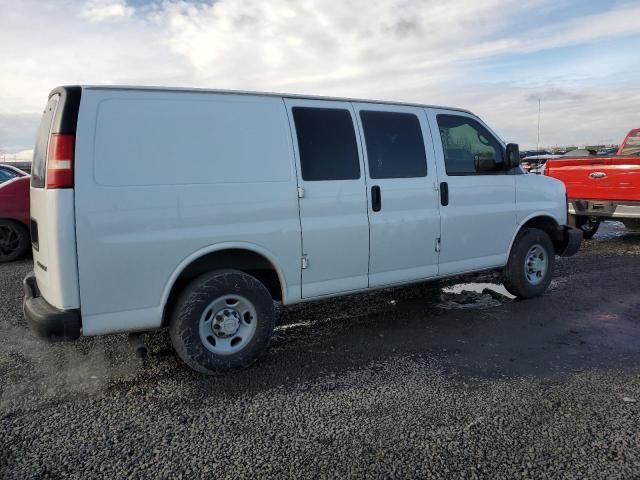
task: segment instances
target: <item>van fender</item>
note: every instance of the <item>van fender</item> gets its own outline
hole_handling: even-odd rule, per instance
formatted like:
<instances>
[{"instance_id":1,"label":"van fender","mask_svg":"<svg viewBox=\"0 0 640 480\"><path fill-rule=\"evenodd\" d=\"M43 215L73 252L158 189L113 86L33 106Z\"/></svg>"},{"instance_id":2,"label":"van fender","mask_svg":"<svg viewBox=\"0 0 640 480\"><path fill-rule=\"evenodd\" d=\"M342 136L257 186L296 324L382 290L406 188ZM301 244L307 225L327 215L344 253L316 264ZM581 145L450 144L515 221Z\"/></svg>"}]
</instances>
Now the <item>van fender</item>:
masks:
<instances>
[{"instance_id":1,"label":"van fender","mask_svg":"<svg viewBox=\"0 0 640 480\"><path fill-rule=\"evenodd\" d=\"M176 267L166 283L163 292L161 299L161 311L164 311L171 291L178 277L192 262L205 255L223 250L236 249L247 250L265 257L273 266L278 276L282 290L282 296L283 300L287 299L287 285L284 274L279 267L274 255L268 250L258 245L247 242L223 242L204 247L192 253L183 259Z\"/></svg>"},{"instance_id":2,"label":"van fender","mask_svg":"<svg viewBox=\"0 0 640 480\"><path fill-rule=\"evenodd\" d=\"M537 211L530 214L521 221L516 228L509 245L509 248L507 254L507 261L510 256L515 240L517 236L523 228L526 223L535 218L539 218L543 217L551 220L559 226L561 225L559 219L555 216L547 211Z\"/></svg>"}]
</instances>

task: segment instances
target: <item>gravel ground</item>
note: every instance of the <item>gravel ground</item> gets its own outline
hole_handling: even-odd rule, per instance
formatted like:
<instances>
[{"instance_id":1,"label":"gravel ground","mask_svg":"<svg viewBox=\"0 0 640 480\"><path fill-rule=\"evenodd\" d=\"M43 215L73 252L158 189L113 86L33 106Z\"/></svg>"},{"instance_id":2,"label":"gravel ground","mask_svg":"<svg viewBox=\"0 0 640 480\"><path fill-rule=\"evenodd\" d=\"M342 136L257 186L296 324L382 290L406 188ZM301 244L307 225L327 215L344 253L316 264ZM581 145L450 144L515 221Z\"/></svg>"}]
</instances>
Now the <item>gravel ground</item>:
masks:
<instances>
[{"instance_id":1,"label":"gravel ground","mask_svg":"<svg viewBox=\"0 0 640 480\"><path fill-rule=\"evenodd\" d=\"M0 478L257 478L410 477L433 478L640 478L640 282L640 236L625 233L619 224L608 224L576 257L558 261L557 278L544 298L514 302L496 293L482 295L483 284L496 282L495 275L470 276L451 282L396 289L281 309L282 322L269 353L256 366L232 376L211 379L191 372L174 356L164 330L148 336L151 355L143 363L134 357L124 335L84 339L72 344L46 344L32 337L21 316L21 279L32 266L29 260L0 267L0 464Z\"/></svg>"}]
</instances>

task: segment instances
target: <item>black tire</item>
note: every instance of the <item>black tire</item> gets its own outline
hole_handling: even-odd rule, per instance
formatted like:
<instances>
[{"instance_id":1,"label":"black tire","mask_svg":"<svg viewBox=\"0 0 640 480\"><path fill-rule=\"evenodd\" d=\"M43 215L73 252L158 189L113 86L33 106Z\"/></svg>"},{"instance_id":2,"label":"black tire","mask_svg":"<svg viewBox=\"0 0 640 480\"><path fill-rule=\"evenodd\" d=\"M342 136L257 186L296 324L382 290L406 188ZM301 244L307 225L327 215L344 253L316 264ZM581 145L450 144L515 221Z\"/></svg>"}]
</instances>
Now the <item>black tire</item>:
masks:
<instances>
[{"instance_id":1,"label":"black tire","mask_svg":"<svg viewBox=\"0 0 640 480\"><path fill-rule=\"evenodd\" d=\"M234 270L221 270L205 274L195 279L184 288L177 301L170 320L170 335L174 348L181 359L195 371L211 375L219 375L234 370L244 369L256 361L267 349L270 343L275 324L275 312L273 300L266 287L254 277L243 272ZM215 318L220 318L211 308L223 298L235 296L248 302L255 311L255 316L252 336L240 350L232 353L220 354L211 350L217 348L229 338L231 342L241 337L217 337L221 330L214 330ZM206 340L201 336L201 327L208 331L208 327L200 325L205 316L210 314L213 321L211 331ZM238 316L239 328L244 325L242 316Z\"/></svg>"},{"instance_id":2,"label":"black tire","mask_svg":"<svg viewBox=\"0 0 640 480\"><path fill-rule=\"evenodd\" d=\"M555 253L554 246L548 234L542 230L531 228L522 230L518 235L511 250L508 261L503 273L503 282L506 289L513 295L522 299L534 298L543 294L549 286L554 273ZM539 283L533 284L528 278L525 264L525 260L533 247L537 245L541 247L547 260L546 272L540 278Z\"/></svg>"},{"instance_id":3,"label":"black tire","mask_svg":"<svg viewBox=\"0 0 640 480\"><path fill-rule=\"evenodd\" d=\"M622 223L624 224L626 229L630 232L635 233L640 233L640 219L622 219Z\"/></svg>"},{"instance_id":4,"label":"black tire","mask_svg":"<svg viewBox=\"0 0 640 480\"><path fill-rule=\"evenodd\" d=\"M576 227L581 229L583 233L583 239L591 240L598 230L601 222L600 220L594 217L582 216L575 216L575 223Z\"/></svg>"},{"instance_id":5,"label":"black tire","mask_svg":"<svg viewBox=\"0 0 640 480\"><path fill-rule=\"evenodd\" d=\"M11 262L23 258L30 248L30 239L28 230L20 223L10 220L0 220L0 263Z\"/></svg>"}]
</instances>

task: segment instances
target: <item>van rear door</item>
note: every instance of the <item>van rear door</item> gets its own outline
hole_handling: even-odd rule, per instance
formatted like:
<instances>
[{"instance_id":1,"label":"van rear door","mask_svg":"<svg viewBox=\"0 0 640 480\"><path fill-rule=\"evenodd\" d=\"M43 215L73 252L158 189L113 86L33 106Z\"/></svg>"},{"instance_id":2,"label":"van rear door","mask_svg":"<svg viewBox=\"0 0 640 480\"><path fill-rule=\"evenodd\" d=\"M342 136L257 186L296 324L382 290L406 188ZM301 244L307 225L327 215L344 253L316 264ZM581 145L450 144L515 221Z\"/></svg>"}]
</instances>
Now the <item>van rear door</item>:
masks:
<instances>
[{"instance_id":1,"label":"van rear door","mask_svg":"<svg viewBox=\"0 0 640 480\"><path fill-rule=\"evenodd\" d=\"M75 309L79 308L79 297L76 252L73 175L75 136L81 91L81 87L60 87L51 92L47 105L43 114L37 136L33 159L30 195L31 231L35 277L39 292L50 305L62 310Z\"/></svg>"}]
</instances>

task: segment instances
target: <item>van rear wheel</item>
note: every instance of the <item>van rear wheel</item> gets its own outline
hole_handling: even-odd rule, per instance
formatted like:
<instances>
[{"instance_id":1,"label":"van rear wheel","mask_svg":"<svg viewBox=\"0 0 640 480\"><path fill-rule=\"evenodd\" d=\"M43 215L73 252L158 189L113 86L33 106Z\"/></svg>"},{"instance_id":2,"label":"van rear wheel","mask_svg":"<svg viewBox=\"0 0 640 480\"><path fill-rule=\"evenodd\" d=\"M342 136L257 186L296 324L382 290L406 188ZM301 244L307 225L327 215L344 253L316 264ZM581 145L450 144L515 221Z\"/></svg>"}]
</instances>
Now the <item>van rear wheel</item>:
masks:
<instances>
[{"instance_id":1,"label":"van rear wheel","mask_svg":"<svg viewBox=\"0 0 640 480\"><path fill-rule=\"evenodd\" d=\"M542 295L549 286L554 273L555 252L553 244L548 234L542 230L531 228L520 232L516 238L503 273L503 282L507 291L519 298L532 298Z\"/></svg>"},{"instance_id":2,"label":"van rear wheel","mask_svg":"<svg viewBox=\"0 0 640 480\"><path fill-rule=\"evenodd\" d=\"M243 272L234 270L221 270L205 274L192 281L182 292L173 311L170 326L170 334L173 345L179 357L190 367L199 372L214 375L245 368L254 363L269 346L275 324L275 311L272 299L266 287L254 277Z\"/></svg>"},{"instance_id":3,"label":"van rear wheel","mask_svg":"<svg viewBox=\"0 0 640 480\"><path fill-rule=\"evenodd\" d=\"M30 243L29 234L27 230L22 224L9 220L0 220L0 263L14 261L24 257L28 250Z\"/></svg>"}]
</instances>

